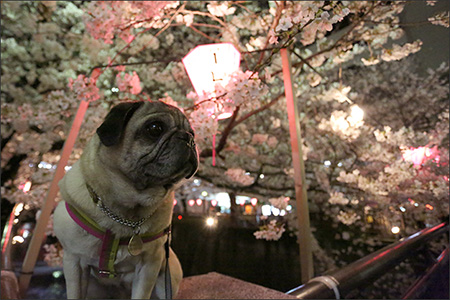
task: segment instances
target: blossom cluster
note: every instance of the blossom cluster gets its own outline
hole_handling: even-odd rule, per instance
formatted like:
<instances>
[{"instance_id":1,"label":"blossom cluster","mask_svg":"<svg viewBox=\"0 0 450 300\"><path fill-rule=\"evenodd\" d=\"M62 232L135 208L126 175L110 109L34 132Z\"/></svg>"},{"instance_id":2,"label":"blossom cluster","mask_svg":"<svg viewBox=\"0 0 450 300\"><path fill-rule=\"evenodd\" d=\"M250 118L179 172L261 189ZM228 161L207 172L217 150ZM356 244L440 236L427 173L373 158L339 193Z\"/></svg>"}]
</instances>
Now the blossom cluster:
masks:
<instances>
[{"instance_id":1,"label":"blossom cluster","mask_svg":"<svg viewBox=\"0 0 450 300\"><path fill-rule=\"evenodd\" d=\"M258 108L260 104L260 99L267 93L267 87L263 85L256 72L254 73L250 71L243 72L238 70L231 74L228 82L224 87L220 84L216 84L215 89L215 93L218 95L223 95L231 101L223 101L224 107L231 106L235 107L239 106L245 109L252 110Z\"/></svg>"},{"instance_id":2,"label":"blossom cluster","mask_svg":"<svg viewBox=\"0 0 450 300\"><path fill-rule=\"evenodd\" d=\"M269 32L269 41L272 45L278 43L278 35L283 32L287 31L294 27L301 27L302 29L301 41L304 45L308 45L314 42L318 33L322 35L327 32L333 30L333 24L342 21L344 17L350 13L350 10L346 7L339 5L333 8L333 9L328 5L324 7L324 1L302 1L300 2L296 2L288 3L282 14L277 26Z\"/></svg>"},{"instance_id":3,"label":"blossom cluster","mask_svg":"<svg viewBox=\"0 0 450 300\"><path fill-rule=\"evenodd\" d=\"M404 58L413 53L417 52L421 49L422 43L420 40L418 40L412 43L407 43L402 46L395 44L394 44L392 49L383 49L382 53L381 54L381 59L385 61L399 60Z\"/></svg>"},{"instance_id":4,"label":"blossom cluster","mask_svg":"<svg viewBox=\"0 0 450 300\"><path fill-rule=\"evenodd\" d=\"M329 203L332 204L346 205L350 202L349 199L345 198L344 194L340 192L335 192L337 191L330 193L330 197L328 200Z\"/></svg>"},{"instance_id":5,"label":"blossom cluster","mask_svg":"<svg viewBox=\"0 0 450 300\"><path fill-rule=\"evenodd\" d=\"M266 144L271 148L275 148L278 143L278 139L274 136L269 136L269 134L261 134L257 133L252 136L251 144L260 144L258 145Z\"/></svg>"},{"instance_id":6,"label":"blossom cluster","mask_svg":"<svg viewBox=\"0 0 450 300\"><path fill-rule=\"evenodd\" d=\"M428 22L429 20L432 24L437 25L443 26L447 28L449 28L450 24L449 23L450 16L450 12L446 11L448 12L442 12L438 13L434 16L428 18Z\"/></svg>"},{"instance_id":7,"label":"blossom cluster","mask_svg":"<svg viewBox=\"0 0 450 300\"><path fill-rule=\"evenodd\" d=\"M350 113L350 115L343 111L335 111L331 113L330 121L323 119L319 125L319 129L326 130L330 128L344 138L350 140L357 139L361 132L360 128L364 123L361 117L356 116ZM355 106L352 107L355 108Z\"/></svg>"},{"instance_id":8,"label":"blossom cluster","mask_svg":"<svg viewBox=\"0 0 450 300\"><path fill-rule=\"evenodd\" d=\"M231 15L236 11L236 7L232 7L230 2L228 1L211 1L207 6L208 11L213 15L219 17L228 16L226 15Z\"/></svg>"},{"instance_id":9,"label":"blossom cluster","mask_svg":"<svg viewBox=\"0 0 450 300\"><path fill-rule=\"evenodd\" d=\"M270 198L269 201L274 207L279 209L281 210L285 210L287 207L288 203L290 199L289 197L281 196L277 198Z\"/></svg>"},{"instance_id":10,"label":"blossom cluster","mask_svg":"<svg viewBox=\"0 0 450 300\"><path fill-rule=\"evenodd\" d=\"M214 118L212 116L215 110L215 103L211 102L207 102L200 105L192 112L189 115L190 124L195 132L195 139L197 144L200 149L209 147L211 149L211 144L213 137L217 134L218 124L217 120Z\"/></svg>"},{"instance_id":11,"label":"blossom cluster","mask_svg":"<svg viewBox=\"0 0 450 300\"><path fill-rule=\"evenodd\" d=\"M135 71L133 71L132 74L127 73L123 74L119 73L116 77L117 84L118 88L121 92L128 92L135 95L139 94L142 90L139 77Z\"/></svg>"},{"instance_id":12,"label":"blossom cluster","mask_svg":"<svg viewBox=\"0 0 450 300\"><path fill-rule=\"evenodd\" d=\"M229 168L224 174L234 182L236 182L242 185L250 185L254 182L254 178L248 174L247 173L246 171L240 168Z\"/></svg>"},{"instance_id":13,"label":"blossom cluster","mask_svg":"<svg viewBox=\"0 0 450 300\"><path fill-rule=\"evenodd\" d=\"M97 100L100 98L99 89L96 85L96 78L88 77L84 75L80 74L75 80L69 77L69 85L68 83L69 88L73 90L76 96L79 101L85 101L89 102Z\"/></svg>"},{"instance_id":14,"label":"blossom cluster","mask_svg":"<svg viewBox=\"0 0 450 300\"><path fill-rule=\"evenodd\" d=\"M280 239L285 230L284 224L279 225L276 220L271 220L268 224L260 227L260 230L253 233L256 238L259 239L264 239L268 241L272 241L270 240L276 241Z\"/></svg>"},{"instance_id":15,"label":"blossom cluster","mask_svg":"<svg viewBox=\"0 0 450 300\"><path fill-rule=\"evenodd\" d=\"M135 38L132 29L142 27L146 28L151 27L161 27L160 21L166 7L172 8L178 4L178 1L96 1L90 3L87 8L89 12L84 19L86 26L86 30L96 39L100 39L108 44L112 44L115 36L118 36L128 44Z\"/></svg>"},{"instance_id":16,"label":"blossom cluster","mask_svg":"<svg viewBox=\"0 0 450 300\"><path fill-rule=\"evenodd\" d=\"M61 246L57 246L54 244L44 244L43 247L45 251L44 258L44 260L49 266L54 267L61 267L63 264L63 259L64 251Z\"/></svg>"},{"instance_id":17,"label":"blossom cluster","mask_svg":"<svg viewBox=\"0 0 450 300\"><path fill-rule=\"evenodd\" d=\"M359 215L354 212L348 211L343 211L341 210L337 216L336 216L339 221L346 225L351 225L361 218Z\"/></svg>"}]
</instances>

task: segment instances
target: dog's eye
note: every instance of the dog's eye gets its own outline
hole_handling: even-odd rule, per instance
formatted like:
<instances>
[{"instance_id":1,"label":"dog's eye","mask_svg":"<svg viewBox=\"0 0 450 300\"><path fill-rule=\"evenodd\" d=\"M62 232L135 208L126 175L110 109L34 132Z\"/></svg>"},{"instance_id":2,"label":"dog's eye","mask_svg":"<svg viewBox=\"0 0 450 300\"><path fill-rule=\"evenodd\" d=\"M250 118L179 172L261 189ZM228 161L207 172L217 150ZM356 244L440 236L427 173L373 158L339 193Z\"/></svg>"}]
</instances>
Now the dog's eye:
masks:
<instances>
[{"instance_id":1,"label":"dog's eye","mask_svg":"<svg viewBox=\"0 0 450 300\"><path fill-rule=\"evenodd\" d=\"M164 126L163 123L159 122L152 122L146 126L146 130L149 135L153 137L158 137L162 134L164 130Z\"/></svg>"}]
</instances>

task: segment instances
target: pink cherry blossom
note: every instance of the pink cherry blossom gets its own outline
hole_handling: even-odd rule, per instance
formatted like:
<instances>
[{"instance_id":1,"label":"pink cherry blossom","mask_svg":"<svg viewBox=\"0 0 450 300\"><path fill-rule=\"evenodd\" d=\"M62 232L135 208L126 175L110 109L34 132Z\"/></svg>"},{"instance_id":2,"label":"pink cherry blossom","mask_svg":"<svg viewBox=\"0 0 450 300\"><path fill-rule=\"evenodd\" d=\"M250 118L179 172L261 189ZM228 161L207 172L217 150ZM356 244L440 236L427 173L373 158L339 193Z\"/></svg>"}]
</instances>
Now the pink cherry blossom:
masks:
<instances>
[{"instance_id":1,"label":"pink cherry blossom","mask_svg":"<svg viewBox=\"0 0 450 300\"><path fill-rule=\"evenodd\" d=\"M141 92L142 88L140 84L140 79L136 72L134 70L132 74L126 73L122 76L119 73L116 77L116 80L119 90L123 92L128 92L135 95L139 94Z\"/></svg>"},{"instance_id":2,"label":"pink cherry blossom","mask_svg":"<svg viewBox=\"0 0 450 300\"><path fill-rule=\"evenodd\" d=\"M69 83L68 85L70 89L74 91L76 95L78 100L83 101L94 101L99 99L100 97L99 93L99 89L96 85L96 80L91 77L87 77L81 74L74 80L71 78L69 78Z\"/></svg>"}]
</instances>

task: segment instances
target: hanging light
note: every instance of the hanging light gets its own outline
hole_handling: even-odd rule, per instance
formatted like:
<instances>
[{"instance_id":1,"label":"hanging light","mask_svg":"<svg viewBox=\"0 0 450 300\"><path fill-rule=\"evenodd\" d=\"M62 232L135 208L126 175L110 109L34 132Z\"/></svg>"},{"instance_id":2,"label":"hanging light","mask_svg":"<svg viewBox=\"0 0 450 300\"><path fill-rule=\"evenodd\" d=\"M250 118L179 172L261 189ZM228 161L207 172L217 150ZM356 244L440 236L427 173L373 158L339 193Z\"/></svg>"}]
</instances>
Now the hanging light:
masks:
<instances>
[{"instance_id":1,"label":"hanging light","mask_svg":"<svg viewBox=\"0 0 450 300\"><path fill-rule=\"evenodd\" d=\"M240 52L230 43L220 43L216 44L212 44L200 45L196 47L185 56L182 61L193 86L197 94L201 99L210 96L215 90L215 84L220 83L223 87L228 83L231 74L239 69L240 61Z\"/></svg>"},{"instance_id":2,"label":"hanging light","mask_svg":"<svg viewBox=\"0 0 450 300\"><path fill-rule=\"evenodd\" d=\"M209 97L216 98L215 89L215 84L221 84L224 88L230 80L230 75L239 69L240 61L240 52L230 43L219 43L213 44L200 45L196 47L185 56L182 60L184 66L192 84L199 98L203 100ZM211 118L224 119L231 117L233 111L219 103L209 112ZM215 133L213 136L213 146L212 165L215 166Z\"/></svg>"}]
</instances>

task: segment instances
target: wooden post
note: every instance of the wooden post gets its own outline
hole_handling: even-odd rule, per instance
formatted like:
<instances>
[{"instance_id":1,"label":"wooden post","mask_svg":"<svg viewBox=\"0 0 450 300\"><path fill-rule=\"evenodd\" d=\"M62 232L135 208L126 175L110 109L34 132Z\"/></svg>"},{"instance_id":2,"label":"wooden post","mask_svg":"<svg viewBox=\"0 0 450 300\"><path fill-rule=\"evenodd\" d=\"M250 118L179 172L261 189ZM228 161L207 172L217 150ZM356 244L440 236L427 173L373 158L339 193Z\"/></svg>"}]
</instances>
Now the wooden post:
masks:
<instances>
[{"instance_id":1,"label":"wooden post","mask_svg":"<svg viewBox=\"0 0 450 300\"><path fill-rule=\"evenodd\" d=\"M305 182L305 177L304 164L302 150L302 144L301 131L298 114L298 109L294 99L295 95L295 90L292 82L291 65L288 49L284 48L280 50L281 56L287 108L289 123L293 165L294 169L294 173L296 200L296 210L299 230L298 235L300 251L301 283L305 283L314 276L313 266L311 244L311 234L310 227L309 212Z\"/></svg>"},{"instance_id":2,"label":"wooden post","mask_svg":"<svg viewBox=\"0 0 450 300\"><path fill-rule=\"evenodd\" d=\"M37 258L39 253L45 236L45 232L50 216L53 211L55 204L55 198L59 190L58 183L61 180L65 173L65 167L67 163L83 120L84 116L89 104L87 101L81 101L70 131L62 151L61 156L46 198L42 208L40 217L37 222L22 266L22 270L19 279L19 287L22 298L25 298L28 287L33 273Z\"/></svg>"}]
</instances>

